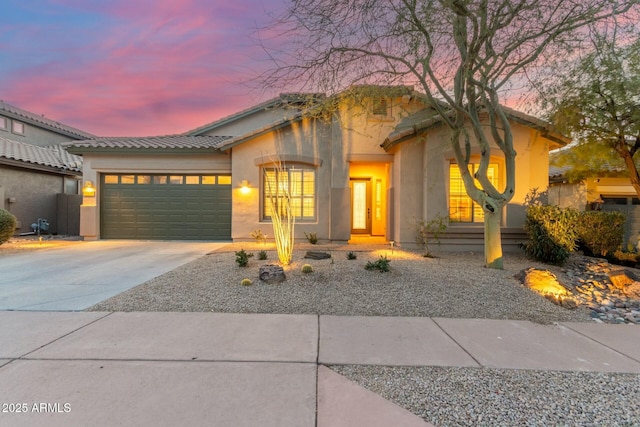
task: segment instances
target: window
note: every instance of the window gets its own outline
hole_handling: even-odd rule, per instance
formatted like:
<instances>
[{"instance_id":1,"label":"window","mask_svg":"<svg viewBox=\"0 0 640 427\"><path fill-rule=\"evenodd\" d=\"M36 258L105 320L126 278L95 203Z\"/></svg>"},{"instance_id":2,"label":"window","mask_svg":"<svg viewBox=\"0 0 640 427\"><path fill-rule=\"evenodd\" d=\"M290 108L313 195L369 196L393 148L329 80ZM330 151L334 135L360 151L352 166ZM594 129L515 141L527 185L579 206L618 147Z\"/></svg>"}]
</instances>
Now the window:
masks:
<instances>
[{"instance_id":1,"label":"window","mask_svg":"<svg viewBox=\"0 0 640 427\"><path fill-rule=\"evenodd\" d=\"M24 133L24 124L20 122L14 121L12 123L12 132L14 133L23 135Z\"/></svg>"},{"instance_id":2,"label":"window","mask_svg":"<svg viewBox=\"0 0 640 427\"><path fill-rule=\"evenodd\" d=\"M79 194L79 180L74 178L65 178L64 181L65 191L64 189L64 194L75 194L75 195Z\"/></svg>"},{"instance_id":3,"label":"window","mask_svg":"<svg viewBox=\"0 0 640 427\"><path fill-rule=\"evenodd\" d=\"M0 117L0 130L4 130L6 131L8 129L7 120L5 117Z\"/></svg>"},{"instance_id":4,"label":"window","mask_svg":"<svg viewBox=\"0 0 640 427\"><path fill-rule=\"evenodd\" d=\"M484 221L484 213L481 207L476 203L467 195L461 175L457 164L452 163L450 166L450 176L449 180L450 184L449 195L449 216L451 222L456 222L475 223ZM498 165L493 163L489 165L487 173L489 180L494 186L498 187ZM479 164L469 164L473 174L479 169ZM479 186L477 179L475 183Z\"/></svg>"},{"instance_id":5,"label":"window","mask_svg":"<svg viewBox=\"0 0 640 427\"><path fill-rule=\"evenodd\" d=\"M271 219L271 204L270 199L274 201L277 208L282 209L284 196L289 190L291 198L291 207L296 219L303 221L313 221L316 217L316 204L315 177L316 173L314 169L306 168L293 167L283 171L279 171L274 168L265 168L263 176L263 219Z\"/></svg>"},{"instance_id":6,"label":"window","mask_svg":"<svg viewBox=\"0 0 640 427\"><path fill-rule=\"evenodd\" d=\"M388 102L386 98L377 98L372 101L372 113L373 115L382 116L387 116L388 112Z\"/></svg>"}]
</instances>

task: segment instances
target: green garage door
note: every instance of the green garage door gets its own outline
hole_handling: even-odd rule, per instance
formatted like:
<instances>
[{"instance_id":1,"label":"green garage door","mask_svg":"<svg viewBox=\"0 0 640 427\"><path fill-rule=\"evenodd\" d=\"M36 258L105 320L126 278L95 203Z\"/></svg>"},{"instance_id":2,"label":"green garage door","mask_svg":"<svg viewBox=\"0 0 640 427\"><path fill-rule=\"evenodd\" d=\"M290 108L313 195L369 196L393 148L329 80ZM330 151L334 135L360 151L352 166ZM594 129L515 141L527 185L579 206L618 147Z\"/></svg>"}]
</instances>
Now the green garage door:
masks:
<instances>
[{"instance_id":1,"label":"green garage door","mask_svg":"<svg viewBox=\"0 0 640 427\"><path fill-rule=\"evenodd\" d=\"M102 174L101 179L100 201L101 205L101 238L108 239L181 240L231 240L231 175L164 175L136 174Z\"/></svg>"}]
</instances>

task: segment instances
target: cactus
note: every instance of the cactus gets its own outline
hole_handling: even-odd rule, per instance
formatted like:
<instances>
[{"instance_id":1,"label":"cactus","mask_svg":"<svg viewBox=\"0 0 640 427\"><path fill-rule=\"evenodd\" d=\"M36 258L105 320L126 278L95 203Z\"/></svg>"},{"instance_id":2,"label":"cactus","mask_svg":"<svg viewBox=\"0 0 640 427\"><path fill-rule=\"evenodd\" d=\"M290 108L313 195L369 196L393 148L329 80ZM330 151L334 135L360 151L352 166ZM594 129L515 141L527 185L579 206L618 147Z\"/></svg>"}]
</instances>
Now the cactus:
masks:
<instances>
[{"instance_id":1,"label":"cactus","mask_svg":"<svg viewBox=\"0 0 640 427\"><path fill-rule=\"evenodd\" d=\"M313 267L309 264L304 264L301 269L303 273L307 274L313 272Z\"/></svg>"},{"instance_id":2,"label":"cactus","mask_svg":"<svg viewBox=\"0 0 640 427\"><path fill-rule=\"evenodd\" d=\"M252 285L252 281L250 279L246 278L242 280L240 284L243 286L250 286Z\"/></svg>"}]
</instances>

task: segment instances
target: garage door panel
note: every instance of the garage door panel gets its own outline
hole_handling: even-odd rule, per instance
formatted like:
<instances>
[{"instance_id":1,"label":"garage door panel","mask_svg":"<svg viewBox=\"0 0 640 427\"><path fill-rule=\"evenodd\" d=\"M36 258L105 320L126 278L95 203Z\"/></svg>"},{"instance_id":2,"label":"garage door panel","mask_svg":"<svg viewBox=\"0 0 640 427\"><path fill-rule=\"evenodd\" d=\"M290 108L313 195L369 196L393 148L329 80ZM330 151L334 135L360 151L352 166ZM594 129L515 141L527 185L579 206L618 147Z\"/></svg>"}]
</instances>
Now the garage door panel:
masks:
<instances>
[{"instance_id":1,"label":"garage door panel","mask_svg":"<svg viewBox=\"0 0 640 427\"><path fill-rule=\"evenodd\" d=\"M231 185L176 184L105 184L103 179L101 195L101 236L105 238L173 240L177 239L200 240L229 240L231 236Z\"/></svg>"}]
</instances>

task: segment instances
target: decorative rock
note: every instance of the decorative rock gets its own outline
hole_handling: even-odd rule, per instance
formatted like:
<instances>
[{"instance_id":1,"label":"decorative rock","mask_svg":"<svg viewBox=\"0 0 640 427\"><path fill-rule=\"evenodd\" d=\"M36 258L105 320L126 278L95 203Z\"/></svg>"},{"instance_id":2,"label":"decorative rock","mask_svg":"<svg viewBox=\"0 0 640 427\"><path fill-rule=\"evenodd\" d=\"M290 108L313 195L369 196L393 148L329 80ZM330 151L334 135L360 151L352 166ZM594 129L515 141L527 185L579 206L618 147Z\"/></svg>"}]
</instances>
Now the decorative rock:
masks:
<instances>
[{"instance_id":1,"label":"decorative rock","mask_svg":"<svg viewBox=\"0 0 640 427\"><path fill-rule=\"evenodd\" d=\"M262 281L270 284L275 283L280 283L286 280L286 277L283 268L280 266L272 264L268 264L260 267L259 270L259 279Z\"/></svg>"},{"instance_id":2,"label":"decorative rock","mask_svg":"<svg viewBox=\"0 0 640 427\"><path fill-rule=\"evenodd\" d=\"M331 258L331 254L324 252L313 251L309 251L305 254L304 258L311 259L319 260L323 259L327 259Z\"/></svg>"},{"instance_id":3,"label":"decorative rock","mask_svg":"<svg viewBox=\"0 0 640 427\"><path fill-rule=\"evenodd\" d=\"M516 277L527 287L543 295L551 294L557 296L566 296L571 295L571 292L564 287L557 279L555 275L549 271L530 268L517 273Z\"/></svg>"},{"instance_id":4,"label":"decorative rock","mask_svg":"<svg viewBox=\"0 0 640 427\"><path fill-rule=\"evenodd\" d=\"M633 283L627 286L626 287L623 292L630 298L640 300L640 282L633 282Z\"/></svg>"},{"instance_id":5,"label":"decorative rock","mask_svg":"<svg viewBox=\"0 0 640 427\"><path fill-rule=\"evenodd\" d=\"M624 269L625 270L619 270L613 271L608 274L609 279L614 286L619 289L623 289L627 286L637 281L638 280L632 272L628 270Z\"/></svg>"}]
</instances>

